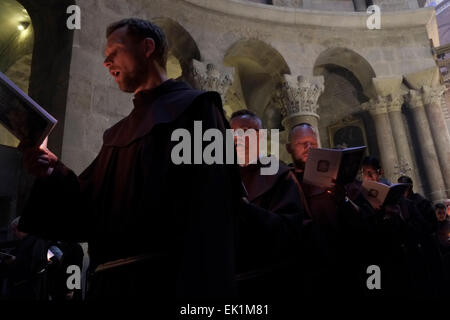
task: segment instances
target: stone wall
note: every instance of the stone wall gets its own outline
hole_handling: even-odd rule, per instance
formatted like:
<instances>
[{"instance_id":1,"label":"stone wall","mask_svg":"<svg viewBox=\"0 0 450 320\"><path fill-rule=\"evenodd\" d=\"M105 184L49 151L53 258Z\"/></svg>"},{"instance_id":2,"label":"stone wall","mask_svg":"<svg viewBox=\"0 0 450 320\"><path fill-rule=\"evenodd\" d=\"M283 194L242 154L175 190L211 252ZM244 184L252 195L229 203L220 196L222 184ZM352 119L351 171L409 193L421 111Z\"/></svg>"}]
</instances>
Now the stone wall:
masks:
<instances>
[{"instance_id":1,"label":"stone wall","mask_svg":"<svg viewBox=\"0 0 450 320\"><path fill-rule=\"evenodd\" d=\"M303 0L303 4L302 8L305 9L319 10L336 11L346 11L350 12L355 11L354 9L354 5L352 0Z\"/></svg>"},{"instance_id":2,"label":"stone wall","mask_svg":"<svg viewBox=\"0 0 450 320\"><path fill-rule=\"evenodd\" d=\"M250 2L266 4L272 4L277 6L307 9L313 10L336 11L345 11L349 12L356 11L363 11L367 7L366 0L272 0L245 0ZM372 0L373 4L380 6L382 11L395 11L413 9L419 8L419 4L418 0ZM356 6L359 10L355 10Z\"/></svg>"},{"instance_id":3,"label":"stone wall","mask_svg":"<svg viewBox=\"0 0 450 320\"><path fill-rule=\"evenodd\" d=\"M417 0L372 0L373 4L376 5L380 6L381 10L384 11L397 11L402 10L415 9L419 8L419 4Z\"/></svg>"}]
</instances>

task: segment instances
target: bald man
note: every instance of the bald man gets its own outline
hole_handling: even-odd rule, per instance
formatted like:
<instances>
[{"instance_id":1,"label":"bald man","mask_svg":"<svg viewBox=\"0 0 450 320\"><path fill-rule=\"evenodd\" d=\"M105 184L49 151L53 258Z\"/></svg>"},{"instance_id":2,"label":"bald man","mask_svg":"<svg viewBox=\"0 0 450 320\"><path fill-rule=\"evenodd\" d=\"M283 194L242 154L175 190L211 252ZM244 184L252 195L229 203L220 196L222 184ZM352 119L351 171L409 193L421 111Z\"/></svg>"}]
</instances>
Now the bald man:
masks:
<instances>
[{"instance_id":1,"label":"bald man","mask_svg":"<svg viewBox=\"0 0 450 320\"><path fill-rule=\"evenodd\" d=\"M251 138L241 142L236 137L235 141L238 159L241 159L240 172L243 183L248 193L249 206L240 217L239 243L238 276L239 280L238 285L241 298L248 299L262 299L270 301L275 298L279 299L284 293L289 295L287 286L293 284L292 275L294 257L298 254L299 240L304 208L300 200L299 190L296 179L289 167L273 157L269 163L278 162L278 171L272 175L261 174L261 169L268 166L269 161L263 161L259 151L259 139L255 139L252 146ZM249 134L253 129L255 134L262 129L261 119L254 113L248 110L241 110L232 114L230 121L231 128L236 131L240 128L245 134Z\"/></svg>"},{"instance_id":2,"label":"bald man","mask_svg":"<svg viewBox=\"0 0 450 320\"><path fill-rule=\"evenodd\" d=\"M309 123L301 123L290 129L286 150L292 157L291 169L295 174L305 194L309 216L309 220L304 219L304 226L302 242L303 262L303 272L304 294L315 296L332 295L338 294L355 296L359 294L360 289L358 282L362 283L360 276L361 272L360 263L353 260L355 240L351 238L355 233L347 228L357 216L353 205L347 200L344 186L337 185L331 189L325 189L304 183L303 178L306 163L308 159L309 151L314 148L318 148L318 136L316 131Z\"/></svg>"},{"instance_id":3,"label":"bald man","mask_svg":"<svg viewBox=\"0 0 450 320\"><path fill-rule=\"evenodd\" d=\"M303 182L303 176L307 159L308 158L309 150L313 148L318 148L318 139L317 134L314 128L310 125L306 123L302 123L293 127L289 133L288 142L286 145L287 152L291 155L293 162L293 168L299 182Z\"/></svg>"}]
</instances>

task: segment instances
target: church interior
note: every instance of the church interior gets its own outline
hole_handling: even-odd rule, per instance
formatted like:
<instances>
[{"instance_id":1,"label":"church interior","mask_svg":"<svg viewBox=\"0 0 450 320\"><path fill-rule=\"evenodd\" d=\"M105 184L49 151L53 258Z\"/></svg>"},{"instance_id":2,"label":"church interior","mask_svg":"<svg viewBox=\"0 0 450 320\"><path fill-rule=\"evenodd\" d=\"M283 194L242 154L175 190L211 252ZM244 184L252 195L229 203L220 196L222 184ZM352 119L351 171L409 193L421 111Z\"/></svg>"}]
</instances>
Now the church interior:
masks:
<instances>
[{"instance_id":1,"label":"church interior","mask_svg":"<svg viewBox=\"0 0 450 320\"><path fill-rule=\"evenodd\" d=\"M0 5L0 71L57 119L58 123L48 140L48 147L79 175L95 157L101 146L103 132L131 112L132 96L119 90L103 65L106 25L128 16L148 19L163 29L169 40L168 76L186 82L196 89L218 91L228 118L236 110L249 109L262 119L264 129L280 129L280 159L289 164L290 158L284 147L290 128L300 123L310 123L319 133L321 147L332 148L367 146L367 154L380 158L387 178L393 181L403 174L413 177L415 190L436 202L450 198L450 0L150 0L1 0ZM34 179L22 169L22 154L17 150L18 140L0 124L0 232L2 239L6 239L8 223L21 212ZM379 29L368 29L368 8L373 4L381 9L381 25ZM67 28L68 7L78 5L81 16L79 28Z\"/></svg>"}]
</instances>

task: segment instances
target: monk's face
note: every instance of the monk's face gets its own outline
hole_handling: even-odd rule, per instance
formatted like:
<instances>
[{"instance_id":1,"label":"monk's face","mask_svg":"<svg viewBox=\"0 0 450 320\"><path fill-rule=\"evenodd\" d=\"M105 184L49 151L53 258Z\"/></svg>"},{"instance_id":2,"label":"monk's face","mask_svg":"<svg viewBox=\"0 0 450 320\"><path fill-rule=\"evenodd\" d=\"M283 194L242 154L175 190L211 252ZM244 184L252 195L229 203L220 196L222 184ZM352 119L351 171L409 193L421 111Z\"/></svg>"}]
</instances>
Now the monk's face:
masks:
<instances>
[{"instance_id":1,"label":"monk's face","mask_svg":"<svg viewBox=\"0 0 450 320\"><path fill-rule=\"evenodd\" d=\"M109 69L110 74L113 76L120 89L125 92L135 92L148 78L147 64L149 63L145 56L145 51L144 40L139 40L127 33L127 26L125 26L117 29L108 36L105 51L106 58L104 62L104 66Z\"/></svg>"},{"instance_id":2,"label":"monk's face","mask_svg":"<svg viewBox=\"0 0 450 320\"><path fill-rule=\"evenodd\" d=\"M446 210L443 208L438 208L438 210L437 208L435 212L436 214L437 220L440 221L445 221L446 217Z\"/></svg>"},{"instance_id":3,"label":"monk's face","mask_svg":"<svg viewBox=\"0 0 450 320\"><path fill-rule=\"evenodd\" d=\"M254 156L258 157L259 151L259 137L258 133L261 128L261 123L256 119L247 115L242 116L233 118L230 123L231 128L234 130L241 129L245 132L249 129L254 129L256 136L252 143L257 143L252 147L256 148L256 155L250 153L250 145L253 141L247 136L243 139L238 139L235 134L234 140L236 147L237 157L242 159L242 163L249 164L247 163L255 161Z\"/></svg>"},{"instance_id":4,"label":"monk's face","mask_svg":"<svg viewBox=\"0 0 450 320\"><path fill-rule=\"evenodd\" d=\"M369 165L365 165L363 166L362 167L362 177L363 181L373 181L378 182L381 177L381 169L378 170L373 167Z\"/></svg>"},{"instance_id":5,"label":"monk's face","mask_svg":"<svg viewBox=\"0 0 450 320\"><path fill-rule=\"evenodd\" d=\"M299 169L304 169L308 156L310 149L314 148L318 148L318 142L316 134L312 128L308 126L299 126L295 127L291 133L290 142L286 146L288 153L290 153L294 163L295 167Z\"/></svg>"}]
</instances>

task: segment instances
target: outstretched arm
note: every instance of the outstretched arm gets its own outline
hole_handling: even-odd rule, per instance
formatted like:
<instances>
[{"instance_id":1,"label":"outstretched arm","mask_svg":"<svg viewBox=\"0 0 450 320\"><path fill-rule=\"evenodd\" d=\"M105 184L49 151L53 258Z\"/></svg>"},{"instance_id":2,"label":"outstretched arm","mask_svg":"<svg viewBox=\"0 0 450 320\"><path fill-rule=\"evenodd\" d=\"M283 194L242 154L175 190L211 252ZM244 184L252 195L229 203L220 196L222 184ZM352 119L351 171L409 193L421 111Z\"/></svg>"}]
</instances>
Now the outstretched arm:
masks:
<instances>
[{"instance_id":1,"label":"outstretched arm","mask_svg":"<svg viewBox=\"0 0 450 320\"><path fill-rule=\"evenodd\" d=\"M84 191L89 180L89 173L95 165L94 163L78 178L73 171L69 169L52 154L47 148L41 148L38 150L27 150L24 154L24 165L28 172L37 176L21 218L19 228L23 231L36 235L45 239L54 240L85 241L88 236L87 224L85 218L88 211L87 203L88 203L87 195Z\"/></svg>"}]
</instances>

